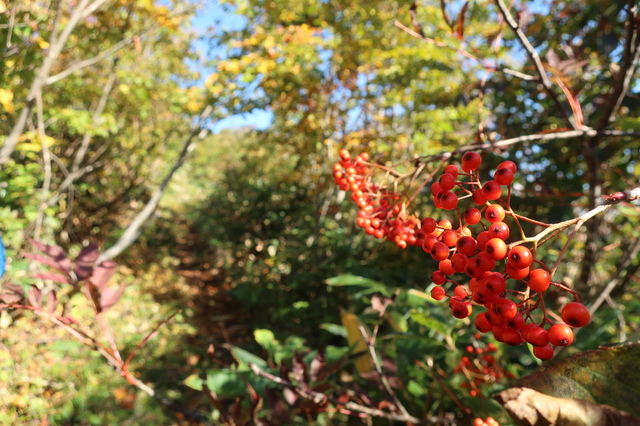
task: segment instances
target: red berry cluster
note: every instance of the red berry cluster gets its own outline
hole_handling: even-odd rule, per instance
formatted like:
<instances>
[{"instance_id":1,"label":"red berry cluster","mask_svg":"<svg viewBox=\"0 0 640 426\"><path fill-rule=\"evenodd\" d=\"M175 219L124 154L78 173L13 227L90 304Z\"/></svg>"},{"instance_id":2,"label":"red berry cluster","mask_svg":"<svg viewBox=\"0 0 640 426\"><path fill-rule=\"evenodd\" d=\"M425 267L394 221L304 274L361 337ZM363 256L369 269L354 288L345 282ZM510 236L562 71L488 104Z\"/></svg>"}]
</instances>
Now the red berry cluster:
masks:
<instances>
[{"instance_id":1,"label":"red berry cluster","mask_svg":"<svg viewBox=\"0 0 640 426\"><path fill-rule=\"evenodd\" d=\"M360 209L356 223L359 227L364 228L366 233L380 239L386 239L394 242L399 248L405 248L409 245L422 245L422 233L419 228L420 221L416 216L408 214L404 204L398 202L400 195L382 188L371 181L371 171L368 164L369 154L363 153L353 158L345 148L340 151L340 161L333 165L334 182L344 191L351 191L351 198Z\"/></svg>"},{"instance_id":2,"label":"red berry cluster","mask_svg":"<svg viewBox=\"0 0 640 426\"><path fill-rule=\"evenodd\" d=\"M555 324L549 319L542 295L552 285L564 288L561 284L552 281L551 269L535 259L531 250L523 245L529 241L525 240L519 221L528 219L515 214L510 208L511 186L518 168L513 161L504 161L496 169L492 180L481 183L478 171L482 163L481 155L470 151L463 155L460 168L453 164L446 166L438 180L430 186L436 208L448 211L456 210L458 226L455 230L451 221L428 217L421 220L407 213L407 206L399 202L399 194L385 191L372 182L367 153L351 159L348 151L342 149L340 163L334 165L334 179L342 190L352 190L352 198L360 208L358 223L369 234L395 242L401 248L411 245L419 245L439 264L431 278L436 285L430 293L435 300L448 298L452 315L461 319L470 316L473 306L484 306L486 310L475 317L476 328L483 333L491 332L497 340L515 346L527 342L534 346L534 355L543 360L553 357L554 346L566 346L573 342L573 327L582 327L590 321L590 314L586 307L577 301L565 305L560 313L563 321ZM512 228L506 221L509 216L509 223L515 223L522 238L509 244ZM462 200L471 201L473 206L462 211L458 205ZM466 285L451 277L457 274L469 281ZM543 317L536 322L533 315L540 308ZM522 290L515 290L522 280L527 286ZM472 227L479 230L476 236Z\"/></svg>"},{"instance_id":3,"label":"red berry cluster","mask_svg":"<svg viewBox=\"0 0 640 426\"><path fill-rule=\"evenodd\" d=\"M482 418L475 418L473 424L473 426L500 426L499 422L493 418L491 417L487 417L487 418L483 420Z\"/></svg>"},{"instance_id":4,"label":"red berry cluster","mask_svg":"<svg viewBox=\"0 0 640 426\"><path fill-rule=\"evenodd\" d=\"M496 358L493 354L498 350L492 342L485 346L479 340L481 336L476 333L474 345L468 345L465 350L467 355L463 356L453 372L464 376L464 380L460 387L467 389L472 397L478 397L483 396L482 387L488 385L498 382L506 378L515 378L512 374L508 372L497 362Z\"/></svg>"}]
</instances>

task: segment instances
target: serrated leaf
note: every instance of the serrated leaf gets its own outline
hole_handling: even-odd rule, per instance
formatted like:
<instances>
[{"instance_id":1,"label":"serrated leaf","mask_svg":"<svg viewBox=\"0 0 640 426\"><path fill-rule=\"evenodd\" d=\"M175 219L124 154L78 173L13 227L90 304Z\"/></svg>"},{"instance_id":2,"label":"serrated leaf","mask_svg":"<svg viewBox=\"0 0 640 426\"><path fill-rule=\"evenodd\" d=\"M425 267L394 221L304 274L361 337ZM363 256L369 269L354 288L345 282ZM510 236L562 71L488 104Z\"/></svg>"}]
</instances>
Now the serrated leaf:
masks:
<instances>
[{"instance_id":1,"label":"serrated leaf","mask_svg":"<svg viewBox=\"0 0 640 426\"><path fill-rule=\"evenodd\" d=\"M388 296L393 292L388 287L381 283L371 279L350 274L346 274L327 279L326 283L331 286L358 286L368 288L365 293L378 292Z\"/></svg>"},{"instance_id":2,"label":"serrated leaf","mask_svg":"<svg viewBox=\"0 0 640 426\"><path fill-rule=\"evenodd\" d=\"M522 378L517 382L516 386L529 388L556 397L564 397L581 399L599 404L606 404L640 417L640 370L636 367L640 357L640 344L632 344L611 348L603 348L581 353L560 361L548 363L530 375Z\"/></svg>"}]
</instances>

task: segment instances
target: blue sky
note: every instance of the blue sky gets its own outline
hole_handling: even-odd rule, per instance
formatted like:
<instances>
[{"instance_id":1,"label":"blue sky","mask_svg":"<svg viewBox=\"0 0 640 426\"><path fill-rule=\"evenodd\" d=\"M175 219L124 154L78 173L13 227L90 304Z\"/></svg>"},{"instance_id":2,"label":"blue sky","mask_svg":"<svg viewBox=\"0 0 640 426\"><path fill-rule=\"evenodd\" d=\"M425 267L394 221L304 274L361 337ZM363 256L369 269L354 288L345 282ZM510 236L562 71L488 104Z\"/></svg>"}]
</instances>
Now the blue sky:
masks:
<instances>
[{"instance_id":1,"label":"blue sky","mask_svg":"<svg viewBox=\"0 0 640 426\"><path fill-rule=\"evenodd\" d=\"M193 20L194 27L200 34L204 34L210 29L215 33L240 29L244 26L245 21L244 17L239 16L229 11L230 7L229 5L222 6L218 0L209 0ZM272 123L272 114L264 110L255 110L254 112L240 115L236 115L228 117L217 122L212 128L212 132L217 133L225 129L248 126L252 126L258 129L265 129ZM224 50L220 49L215 49L209 53L209 46L205 43L200 41L195 43L196 48L205 56L215 55L224 58ZM205 68L200 70L204 80L213 70Z\"/></svg>"}]
</instances>

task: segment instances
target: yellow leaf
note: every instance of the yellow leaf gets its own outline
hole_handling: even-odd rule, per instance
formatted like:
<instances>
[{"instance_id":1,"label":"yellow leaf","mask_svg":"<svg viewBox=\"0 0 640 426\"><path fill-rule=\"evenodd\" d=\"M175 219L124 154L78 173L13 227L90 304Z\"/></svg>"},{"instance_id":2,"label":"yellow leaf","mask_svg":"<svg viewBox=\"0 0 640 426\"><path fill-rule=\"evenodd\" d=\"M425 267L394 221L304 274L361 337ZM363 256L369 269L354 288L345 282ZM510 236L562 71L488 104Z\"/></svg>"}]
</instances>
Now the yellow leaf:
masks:
<instances>
[{"instance_id":1,"label":"yellow leaf","mask_svg":"<svg viewBox=\"0 0 640 426\"><path fill-rule=\"evenodd\" d=\"M0 1L0 13L4 13L8 10L7 9L3 1L1 0Z\"/></svg>"},{"instance_id":2,"label":"yellow leaf","mask_svg":"<svg viewBox=\"0 0 640 426\"><path fill-rule=\"evenodd\" d=\"M49 42L48 42L41 37L38 37L36 41L40 48L44 50L49 48L50 46Z\"/></svg>"},{"instance_id":3,"label":"yellow leaf","mask_svg":"<svg viewBox=\"0 0 640 426\"><path fill-rule=\"evenodd\" d=\"M347 333L347 338L349 346L353 348L353 352L356 353L364 352L364 354L358 357L355 361L355 366L358 373L362 374L371 372L374 368L373 362L368 352L368 347L361 332L360 327L364 325L357 316L353 314L341 309L340 318L341 316L341 322L345 328Z\"/></svg>"},{"instance_id":4,"label":"yellow leaf","mask_svg":"<svg viewBox=\"0 0 640 426\"><path fill-rule=\"evenodd\" d=\"M7 89L1 89L0 87L0 103L5 110L10 113L14 113L13 98L13 92Z\"/></svg>"}]
</instances>

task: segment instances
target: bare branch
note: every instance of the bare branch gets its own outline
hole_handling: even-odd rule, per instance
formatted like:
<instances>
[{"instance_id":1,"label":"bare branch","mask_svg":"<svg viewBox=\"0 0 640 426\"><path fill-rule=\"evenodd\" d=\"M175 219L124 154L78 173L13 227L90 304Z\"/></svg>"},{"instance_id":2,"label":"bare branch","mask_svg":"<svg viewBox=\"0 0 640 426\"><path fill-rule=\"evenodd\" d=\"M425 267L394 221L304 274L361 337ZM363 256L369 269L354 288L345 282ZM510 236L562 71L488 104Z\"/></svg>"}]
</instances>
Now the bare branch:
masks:
<instances>
[{"instance_id":1,"label":"bare branch","mask_svg":"<svg viewBox=\"0 0 640 426\"><path fill-rule=\"evenodd\" d=\"M40 93L42 87L45 82L54 63L58 57L72 32L80 21L104 4L108 0L96 0L89 5L90 0L81 0L74 10L59 38L54 30L50 40L56 42L50 44L49 51L37 73L34 80L31 85L26 98L26 104L22 109L10 133L5 140L0 152L0 165L4 164L8 161L18 142L19 138L22 134L34 105L36 96Z\"/></svg>"},{"instance_id":2,"label":"bare branch","mask_svg":"<svg viewBox=\"0 0 640 426\"><path fill-rule=\"evenodd\" d=\"M617 74L609 93L605 104L603 108L603 114L595 129L605 129L608 124L612 122L618 109L629 90L633 75L634 75L640 58L640 23L638 20L638 7L633 0L629 0L628 5L629 9L627 23L627 33L623 58L621 59L620 70Z\"/></svg>"},{"instance_id":3,"label":"bare branch","mask_svg":"<svg viewBox=\"0 0 640 426\"><path fill-rule=\"evenodd\" d=\"M135 36L128 37L130 38L122 40L103 52L92 58L77 62L73 64L63 71L55 75L49 77L45 80L44 85L49 85L57 82L82 69L90 66L108 57L133 41Z\"/></svg>"},{"instance_id":4,"label":"bare branch","mask_svg":"<svg viewBox=\"0 0 640 426\"><path fill-rule=\"evenodd\" d=\"M538 54L527 38L522 30L511 14L507 7L502 0L496 0L496 3L502 14L508 26L513 30L529 57L533 62L542 84L548 94L562 114L569 122L574 129L579 129L575 121L567 112L553 89L553 85L546 72Z\"/></svg>"},{"instance_id":5,"label":"bare branch","mask_svg":"<svg viewBox=\"0 0 640 426\"><path fill-rule=\"evenodd\" d=\"M482 144L477 144L466 145L455 150L429 156L421 158L421 161L426 162L443 159L446 160L458 154L470 151L479 150L485 150L499 148L526 142L545 141L560 139L579 138L585 136L594 136L599 135L611 137L640 137L640 132L627 132L615 130L598 132L591 129L575 130L521 136L494 142L489 142Z\"/></svg>"},{"instance_id":6,"label":"bare branch","mask_svg":"<svg viewBox=\"0 0 640 426\"><path fill-rule=\"evenodd\" d=\"M121 238L112 246L103 252L97 261L98 264L103 261L112 259L121 253L126 249L138 238L142 231L144 226L148 221L156 209L168 185L176 171L182 166L188 153L194 149L197 141L202 140L209 131L201 125L195 127L186 139L177 161L164 179L156 192L145 206L133 220L125 230ZM211 106L207 106L200 116L200 120L203 121L212 113L213 109Z\"/></svg>"},{"instance_id":7,"label":"bare branch","mask_svg":"<svg viewBox=\"0 0 640 426\"><path fill-rule=\"evenodd\" d=\"M41 204L38 209L35 226L34 238L39 241L41 228L44 218L46 206L46 202L49 192L52 178L51 155L46 142L46 138L44 125L42 93L38 92L36 97L37 111L37 125L38 137L40 140L42 151L42 156L44 172L44 179L41 197Z\"/></svg>"}]
</instances>

